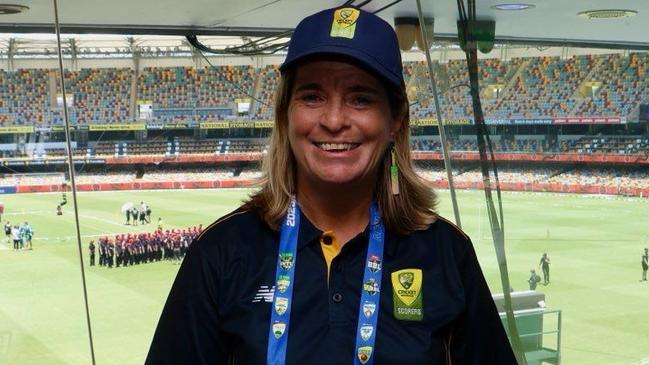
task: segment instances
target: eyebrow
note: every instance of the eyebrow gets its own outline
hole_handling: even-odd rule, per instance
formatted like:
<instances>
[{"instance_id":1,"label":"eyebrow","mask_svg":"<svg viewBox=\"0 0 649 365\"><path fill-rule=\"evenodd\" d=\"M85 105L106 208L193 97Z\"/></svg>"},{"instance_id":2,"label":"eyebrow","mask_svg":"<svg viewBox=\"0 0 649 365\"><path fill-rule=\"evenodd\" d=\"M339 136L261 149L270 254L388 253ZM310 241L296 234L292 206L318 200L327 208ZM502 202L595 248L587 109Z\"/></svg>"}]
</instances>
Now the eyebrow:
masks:
<instances>
[{"instance_id":1,"label":"eyebrow","mask_svg":"<svg viewBox=\"0 0 649 365\"><path fill-rule=\"evenodd\" d=\"M319 84L315 83L305 83L307 84L299 85L299 86L295 88L295 93L307 90L321 90L322 88Z\"/></svg>"},{"instance_id":2,"label":"eyebrow","mask_svg":"<svg viewBox=\"0 0 649 365\"><path fill-rule=\"evenodd\" d=\"M348 92L359 92L371 94L376 95L380 95L381 91L373 87L357 84L348 88ZM295 89L295 93L308 90L322 90L322 86L317 83L305 83L307 84L300 85Z\"/></svg>"}]
</instances>

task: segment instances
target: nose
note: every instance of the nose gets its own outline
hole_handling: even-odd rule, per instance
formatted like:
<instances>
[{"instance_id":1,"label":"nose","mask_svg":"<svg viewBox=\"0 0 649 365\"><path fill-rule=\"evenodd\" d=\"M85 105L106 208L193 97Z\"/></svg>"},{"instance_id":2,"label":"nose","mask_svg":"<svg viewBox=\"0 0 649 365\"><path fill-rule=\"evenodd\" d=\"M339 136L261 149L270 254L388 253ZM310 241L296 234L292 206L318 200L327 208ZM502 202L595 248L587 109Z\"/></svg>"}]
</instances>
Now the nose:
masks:
<instances>
[{"instance_id":1,"label":"nose","mask_svg":"<svg viewBox=\"0 0 649 365\"><path fill-rule=\"evenodd\" d=\"M344 101L340 98L330 98L325 107L320 123L325 129L332 133L335 133L339 131L344 129L349 126L349 115L345 111L345 106Z\"/></svg>"}]
</instances>

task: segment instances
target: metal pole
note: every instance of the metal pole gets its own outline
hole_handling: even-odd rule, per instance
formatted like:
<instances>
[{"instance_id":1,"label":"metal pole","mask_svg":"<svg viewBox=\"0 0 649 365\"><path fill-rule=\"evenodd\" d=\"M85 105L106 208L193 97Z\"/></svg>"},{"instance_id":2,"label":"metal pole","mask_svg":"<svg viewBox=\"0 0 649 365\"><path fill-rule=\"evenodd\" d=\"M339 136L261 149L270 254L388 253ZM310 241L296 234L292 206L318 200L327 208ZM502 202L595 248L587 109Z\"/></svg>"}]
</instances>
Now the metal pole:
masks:
<instances>
[{"instance_id":1,"label":"metal pole","mask_svg":"<svg viewBox=\"0 0 649 365\"><path fill-rule=\"evenodd\" d=\"M425 29L425 21L421 7L420 0L417 0L417 5L420 28L424 45L429 72L430 79L433 89L434 100L436 109L436 113L441 142L445 168L447 175L455 219L457 226L461 228L461 223L459 209L456 196L452 173L452 169L450 155L450 150L447 140L441 113L436 81L432 65L432 60L430 56L428 41Z\"/></svg>"},{"instance_id":2,"label":"metal pole","mask_svg":"<svg viewBox=\"0 0 649 365\"><path fill-rule=\"evenodd\" d=\"M76 232L77 240L83 292L90 349L92 365L96 365L89 310L88 298L83 259L82 247L80 231L78 207L77 201L75 177L74 165L70 134L70 127L66 96L63 64L60 34L60 25L59 21L57 0L53 0L55 16L55 28L56 34L60 76L60 81L63 99L64 125L66 140L68 160L68 167L72 189L72 193ZM64 188L67 190L67 186Z\"/></svg>"}]
</instances>

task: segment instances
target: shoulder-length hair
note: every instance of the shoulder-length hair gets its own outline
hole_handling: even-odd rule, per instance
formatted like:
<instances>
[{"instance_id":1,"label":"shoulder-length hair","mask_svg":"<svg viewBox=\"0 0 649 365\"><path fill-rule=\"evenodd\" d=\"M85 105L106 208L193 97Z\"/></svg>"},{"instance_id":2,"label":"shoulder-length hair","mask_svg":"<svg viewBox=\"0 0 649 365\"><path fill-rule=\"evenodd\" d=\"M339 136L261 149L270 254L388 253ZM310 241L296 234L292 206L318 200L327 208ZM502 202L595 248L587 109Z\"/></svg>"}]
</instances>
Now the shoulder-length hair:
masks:
<instances>
[{"instance_id":1,"label":"shoulder-length hair","mask_svg":"<svg viewBox=\"0 0 649 365\"><path fill-rule=\"evenodd\" d=\"M408 234L414 231L426 229L436 218L436 209L437 200L434 191L415 173L410 157L409 104L403 82L400 89L383 81L389 100L392 117L401 119L401 126L394 136L394 146L398 169L399 195L392 195L390 176L391 152L387 147L380 164L374 192L386 229L399 234ZM275 113L275 123L270 139L270 147L263 160L262 167L263 174L260 180L261 189L250 196L249 200L245 202L244 208L257 210L263 219L271 228L278 230L292 198L296 191L296 173L297 163L290 146L288 134L288 110L297 69L293 67L282 73L276 94L274 109Z\"/></svg>"}]
</instances>

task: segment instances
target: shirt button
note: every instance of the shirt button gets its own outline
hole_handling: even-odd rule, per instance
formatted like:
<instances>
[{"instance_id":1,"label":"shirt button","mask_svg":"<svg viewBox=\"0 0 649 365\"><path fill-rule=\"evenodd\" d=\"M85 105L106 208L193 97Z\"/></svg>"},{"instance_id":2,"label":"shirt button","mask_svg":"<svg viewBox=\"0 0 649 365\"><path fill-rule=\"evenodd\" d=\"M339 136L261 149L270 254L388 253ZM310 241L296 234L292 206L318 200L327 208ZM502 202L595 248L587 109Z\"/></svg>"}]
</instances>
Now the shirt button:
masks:
<instances>
[{"instance_id":1,"label":"shirt button","mask_svg":"<svg viewBox=\"0 0 649 365\"><path fill-rule=\"evenodd\" d=\"M342 294L338 293L334 293L332 298L335 303L340 303L342 300Z\"/></svg>"}]
</instances>

